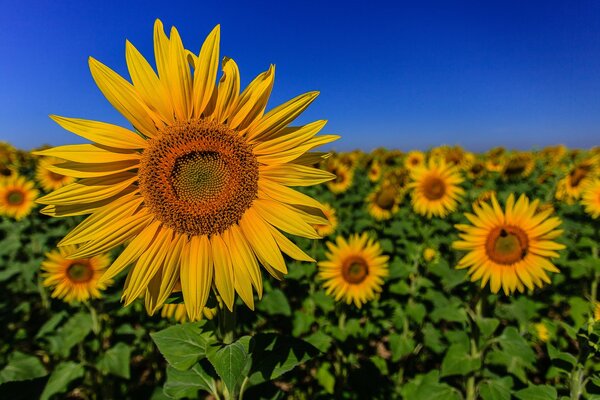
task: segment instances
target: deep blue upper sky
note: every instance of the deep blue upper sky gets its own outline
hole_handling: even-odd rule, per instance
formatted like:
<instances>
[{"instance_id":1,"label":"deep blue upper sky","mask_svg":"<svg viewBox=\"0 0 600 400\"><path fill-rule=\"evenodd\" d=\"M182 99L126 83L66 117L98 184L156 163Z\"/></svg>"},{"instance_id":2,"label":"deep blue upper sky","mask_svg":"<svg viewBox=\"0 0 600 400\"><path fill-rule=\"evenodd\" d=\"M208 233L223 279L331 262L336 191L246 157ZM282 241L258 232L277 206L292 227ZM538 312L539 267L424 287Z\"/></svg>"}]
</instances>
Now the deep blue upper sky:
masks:
<instances>
[{"instance_id":1,"label":"deep blue upper sky","mask_svg":"<svg viewBox=\"0 0 600 400\"><path fill-rule=\"evenodd\" d=\"M474 151L500 145L518 149L561 143L578 148L600 144L600 4L597 0L567 1L491 1L331 2L306 0L297 2L141 1L4 1L0 3L0 139L27 149L46 143L57 145L80 141L76 136L61 129L47 117L52 114L123 123L124 119L111 107L93 83L86 60L91 55L126 76L125 39L130 39L147 58L153 60L152 34L155 17L162 19L166 27L177 26L187 48L197 52L212 26L221 22L221 54L235 59L240 67L243 86L272 63L277 65L276 80L269 108L303 92L317 89L322 93L300 120L329 119L324 132L343 135L334 147L341 150L360 148L367 150L380 146L405 149L428 147L441 144L460 144Z\"/></svg>"}]
</instances>

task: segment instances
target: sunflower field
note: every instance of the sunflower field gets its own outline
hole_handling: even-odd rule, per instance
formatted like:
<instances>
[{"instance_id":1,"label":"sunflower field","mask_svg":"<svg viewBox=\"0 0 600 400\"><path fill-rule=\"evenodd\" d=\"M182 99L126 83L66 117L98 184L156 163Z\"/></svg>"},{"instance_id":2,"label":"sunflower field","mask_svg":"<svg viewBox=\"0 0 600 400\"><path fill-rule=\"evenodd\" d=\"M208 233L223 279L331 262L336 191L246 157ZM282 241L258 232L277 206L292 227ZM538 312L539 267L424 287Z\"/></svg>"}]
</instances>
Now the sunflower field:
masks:
<instances>
[{"instance_id":1,"label":"sunflower field","mask_svg":"<svg viewBox=\"0 0 600 400\"><path fill-rule=\"evenodd\" d=\"M131 83L94 58L89 61L92 75L108 101L130 121L133 128L74 118L51 116L60 126L94 143L23 151L0 142L0 334L0 399L400 399L421 400L600 399L600 257L600 149L576 150L558 146L529 151L513 151L499 147L476 155L457 146L442 146L423 151L377 149L369 153L313 150L338 139L337 135L317 135L326 121L289 126L319 93L310 92L265 111L273 81L273 65L241 91L237 65L230 58L219 59L219 26L210 33L198 55L185 50L175 28L167 37L159 20L154 31L157 73L131 43L126 44Z\"/></svg>"}]
</instances>

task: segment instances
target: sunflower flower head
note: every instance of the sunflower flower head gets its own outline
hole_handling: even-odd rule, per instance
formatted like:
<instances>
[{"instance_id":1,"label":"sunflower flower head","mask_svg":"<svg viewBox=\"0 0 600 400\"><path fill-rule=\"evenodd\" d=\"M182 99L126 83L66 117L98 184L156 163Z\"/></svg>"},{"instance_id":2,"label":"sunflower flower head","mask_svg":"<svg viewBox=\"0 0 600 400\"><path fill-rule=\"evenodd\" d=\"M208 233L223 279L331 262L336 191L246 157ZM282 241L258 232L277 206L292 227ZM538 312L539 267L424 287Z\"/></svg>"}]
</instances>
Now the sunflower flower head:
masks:
<instances>
[{"instance_id":1,"label":"sunflower flower head","mask_svg":"<svg viewBox=\"0 0 600 400\"><path fill-rule=\"evenodd\" d=\"M539 322L539 323L534 324L534 326L537 338L542 342L544 342L544 343L548 341L550 337L550 333L547 326L543 322Z\"/></svg>"},{"instance_id":2,"label":"sunflower flower head","mask_svg":"<svg viewBox=\"0 0 600 400\"><path fill-rule=\"evenodd\" d=\"M367 208L370 215L378 221L388 220L399 211L399 206L403 198L403 192L399 191L396 186L389 184L378 185L368 196L366 200L367 202Z\"/></svg>"},{"instance_id":3,"label":"sunflower flower head","mask_svg":"<svg viewBox=\"0 0 600 400\"><path fill-rule=\"evenodd\" d=\"M321 237L325 237L333 234L336 230L338 225L338 221L335 209L330 205L326 203L323 203L322 211L328 223L326 224L318 224L314 225L315 230Z\"/></svg>"},{"instance_id":4,"label":"sunflower flower head","mask_svg":"<svg viewBox=\"0 0 600 400\"><path fill-rule=\"evenodd\" d=\"M558 251L566 247L554 241L563 231L556 229L562 222L558 217L551 216L553 210L538 211L539 200L530 201L525 195L521 195L517 201L512 193L506 201L506 206L503 211L494 195L490 203L482 203L473 207L474 213L465 214L471 225L463 224L455 225L460 232L460 239L452 244L455 249L467 251L466 255L458 262L457 269L467 268L472 281L481 280L481 288L489 282L492 293L496 293L502 288L505 294L509 295L517 290L523 292L525 287L531 290L536 286L542 287L544 283L551 283L547 271L560 272L549 259L559 257Z\"/></svg>"},{"instance_id":5,"label":"sunflower flower head","mask_svg":"<svg viewBox=\"0 0 600 400\"><path fill-rule=\"evenodd\" d=\"M589 183L582 193L582 197L581 202L584 207L586 212L594 219L600 217L600 179L597 179Z\"/></svg>"},{"instance_id":6,"label":"sunflower flower head","mask_svg":"<svg viewBox=\"0 0 600 400\"><path fill-rule=\"evenodd\" d=\"M42 269L43 285L52 289L52 297L62 299L66 302L70 303L76 301L81 302L89 300L91 298L101 298L101 292L113 281L107 280L101 282L100 278L110 263L110 258L105 254L99 254L91 257L73 258L69 258L78 251L75 246L63 246L46 254L46 258L42 263Z\"/></svg>"},{"instance_id":7,"label":"sunflower flower head","mask_svg":"<svg viewBox=\"0 0 600 400\"><path fill-rule=\"evenodd\" d=\"M412 200L413 208L417 213L431 218L433 216L443 217L456 209L458 202L464 194L464 190L459 186L464 180L455 166L448 165L442 160L437 161L431 158L428 164L423 167L413 169L411 173L412 182L408 186L412 191Z\"/></svg>"},{"instance_id":8,"label":"sunflower flower head","mask_svg":"<svg viewBox=\"0 0 600 400\"><path fill-rule=\"evenodd\" d=\"M326 255L327 260L318 263L318 279L323 280L326 293L333 296L338 301L343 300L348 304L354 303L359 308L368 301L374 299L376 294L381 291L383 280L388 274L388 256L383 255L379 243L371 239L365 233L361 235L353 235L347 240L339 235L335 243L329 242L327 244L329 251Z\"/></svg>"},{"instance_id":9,"label":"sunflower flower head","mask_svg":"<svg viewBox=\"0 0 600 400\"><path fill-rule=\"evenodd\" d=\"M50 191L55 190L75 181L74 177L61 174L54 171L60 170L58 165L64 162L63 160L52 157L43 157L38 162L36 169L36 179L41 187L46 191Z\"/></svg>"},{"instance_id":10,"label":"sunflower flower head","mask_svg":"<svg viewBox=\"0 0 600 400\"><path fill-rule=\"evenodd\" d=\"M4 216L13 218L19 220L29 215L35 204L35 200L40 192L34 187L34 183L22 176L16 175L0 180L0 216Z\"/></svg>"},{"instance_id":11,"label":"sunflower flower head","mask_svg":"<svg viewBox=\"0 0 600 400\"><path fill-rule=\"evenodd\" d=\"M62 127L89 140L95 144L69 145L36 152L37 155L58 157L67 161L60 165L60 174L80 179L41 198L39 202L47 206L41 212L53 216L90 215L64 238L59 245L80 245L71 258L90 257L124 244L125 248L100 279L103 284L130 266L123 293L125 306L143 295L149 315L160 309L176 287L180 284L188 320L200 319L210 294L218 295L227 309L232 310L236 293L250 309L254 309L254 291L262 295L261 265L279 280L288 272L282 253L298 260L314 262L281 232L311 238L320 238L313 225L326 224L319 202L295 190L290 186L309 186L332 180L335 176L312 166L324 157L324 153L312 152L314 148L338 139L336 135L317 135L327 122L320 120L300 126L289 126L317 97L317 92L304 93L266 112L266 107L274 82L275 66L271 66L257 77L241 92L239 66L229 57L219 62L220 26L214 28L197 54L185 49L176 28L167 33L158 19L154 27L155 70L130 42L126 42L126 58L130 82L94 58L89 63L94 80L107 99L132 124L133 130L102 122L55 116L51 117Z\"/></svg>"}]
</instances>

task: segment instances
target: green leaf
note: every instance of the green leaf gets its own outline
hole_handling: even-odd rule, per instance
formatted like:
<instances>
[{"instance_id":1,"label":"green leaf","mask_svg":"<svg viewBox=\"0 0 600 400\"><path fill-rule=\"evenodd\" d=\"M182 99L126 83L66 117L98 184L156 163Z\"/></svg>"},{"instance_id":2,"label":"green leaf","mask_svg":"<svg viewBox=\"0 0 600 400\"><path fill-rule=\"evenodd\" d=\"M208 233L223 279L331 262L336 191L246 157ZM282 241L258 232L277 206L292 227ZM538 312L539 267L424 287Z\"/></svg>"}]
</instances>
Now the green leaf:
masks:
<instances>
[{"instance_id":1,"label":"green leaf","mask_svg":"<svg viewBox=\"0 0 600 400\"><path fill-rule=\"evenodd\" d=\"M484 400L511 400L511 389L513 385L513 380L509 377L487 380L480 383L479 390L480 397Z\"/></svg>"},{"instance_id":2,"label":"green leaf","mask_svg":"<svg viewBox=\"0 0 600 400\"><path fill-rule=\"evenodd\" d=\"M55 394L63 393L68 390L68 385L73 381L84 376L84 367L80 364L70 361L59 363L52 373L40 397L41 400L46 400Z\"/></svg>"},{"instance_id":3,"label":"green leaf","mask_svg":"<svg viewBox=\"0 0 600 400\"><path fill-rule=\"evenodd\" d=\"M457 390L446 384L439 382L439 378L438 371L434 370L424 375L417 375L414 379L403 385L400 391L403 399L418 400L460 400L461 397Z\"/></svg>"},{"instance_id":4,"label":"green leaf","mask_svg":"<svg viewBox=\"0 0 600 400\"><path fill-rule=\"evenodd\" d=\"M502 351L495 350L490 352L487 358L491 364L504 365L509 373L513 374L520 379L523 383L527 383L527 377L526 370L531 370L534 368L533 364L535 361L535 354L525 339L521 337L518 331L515 327L510 326L505 328L501 336L497 338Z\"/></svg>"},{"instance_id":5,"label":"green leaf","mask_svg":"<svg viewBox=\"0 0 600 400\"><path fill-rule=\"evenodd\" d=\"M169 397L177 399L186 398L198 398L197 394L199 390L203 390L213 394L217 393L216 383L213 377L206 373L200 364L197 363L186 371L181 371L168 365L166 370L167 378L162 391Z\"/></svg>"},{"instance_id":6,"label":"green leaf","mask_svg":"<svg viewBox=\"0 0 600 400\"><path fill-rule=\"evenodd\" d=\"M322 311L326 313L334 310L335 306L335 302L333 298L325 293L325 292L321 290L316 292L312 294L311 298L313 299L315 303Z\"/></svg>"},{"instance_id":7,"label":"green leaf","mask_svg":"<svg viewBox=\"0 0 600 400\"><path fill-rule=\"evenodd\" d=\"M414 321L418 324L421 324L427 312L426 308L423 304L419 303L414 303L410 300L406 306L406 314Z\"/></svg>"},{"instance_id":8,"label":"green leaf","mask_svg":"<svg viewBox=\"0 0 600 400\"><path fill-rule=\"evenodd\" d=\"M514 393L517 398L523 400L556 400L557 396L557 392L555 388L551 386L547 385L533 385L526 388L518 391Z\"/></svg>"},{"instance_id":9,"label":"green leaf","mask_svg":"<svg viewBox=\"0 0 600 400\"><path fill-rule=\"evenodd\" d=\"M389 339L390 348L392 355L392 361L396 362L413 351L415 347L415 342L412 338L407 336L393 333L395 334L390 334Z\"/></svg>"},{"instance_id":10,"label":"green leaf","mask_svg":"<svg viewBox=\"0 0 600 400\"><path fill-rule=\"evenodd\" d=\"M570 374L577 363L576 357L571 354L557 350L557 349L548 342L547 347L549 356L552 361L553 366L566 373Z\"/></svg>"},{"instance_id":11,"label":"green leaf","mask_svg":"<svg viewBox=\"0 0 600 400\"><path fill-rule=\"evenodd\" d=\"M196 323L178 324L157 332L151 333L150 335L160 351L170 365L179 370L187 370L197 362L206 357L210 346L217 342L212 333L201 329L204 324L203 322Z\"/></svg>"},{"instance_id":12,"label":"green leaf","mask_svg":"<svg viewBox=\"0 0 600 400\"><path fill-rule=\"evenodd\" d=\"M49 333L54 332L56 328L68 314L64 311L62 311L56 314L55 314L40 328L35 337L37 339L42 337Z\"/></svg>"},{"instance_id":13,"label":"green leaf","mask_svg":"<svg viewBox=\"0 0 600 400\"><path fill-rule=\"evenodd\" d=\"M73 346L83 342L85 338L92 330L92 319L89 313L79 312L72 317L62 326L58 329L54 335L44 337L49 343L49 350L52 354L61 356L67 358Z\"/></svg>"},{"instance_id":14,"label":"green leaf","mask_svg":"<svg viewBox=\"0 0 600 400\"><path fill-rule=\"evenodd\" d=\"M326 362L321 365L317 371L316 376L318 382L324 389L326 393L330 394L334 394L335 381L335 377L330 373L329 368L330 364Z\"/></svg>"},{"instance_id":15,"label":"green leaf","mask_svg":"<svg viewBox=\"0 0 600 400\"><path fill-rule=\"evenodd\" d=\"M304 338L304 342L305 341L309 343L322 352L326 352L330 347L333 340L330 336L324 333L320 329L312 334Z\"/></svg>"},{"instance_id":16,"label":"green leaf","mask_svg":"<svg viewBox=\"0 0 600 400\"><path fill-rule=\"evenodd\" d=\"M254 344L251 356L252 360L252 364L249 376L250 385L254 385L276 379L285 373L291 370L298 365L307 361L320 353L315 347L308 343L299 339L279 335L272 333L262 333L254 336L253 339Z\"/></svg>"},{"instance_id":17,"label":"green leaf","mask_svg":"<svg viewBox=\"0 0 600 400\"><path fill-rule=\"evenodd\" d=\"M25 354L15 350L9 357L7 365L0 371L0 383L27 380L44 376L48 373L37 357Z\"/></svg>"},{"instance_id":18,"label":"green leaf","mask_svg":"<svg viewBox=\"0 0 600 400\"><path fill-rule=\"evenodd\" d=\"M280 289L275 289L271 291L266 293L256 307L260 310L265 312L270 315L278 315L291 316L291 309L288 301L285 295Z\"/></svg>"},{"instance_id":19,"label":"green leaf","mask_svg":"<svg viewBox=\"0 0 600 400\"><path fill-rule=\"evenodd\" d=\"M501 322L495 318L477 318L476 323L480 331L482 336L485 338L491 337Z\"/></svg>"},{"instance_id":20,"label":"green leaf","mask_svg":"<svg viewBox=\"0 0 600 400\"><path fill-rule=\"evenodd\" d=\"M247 374L251 365L250 348L251 336L245 336L232 343L224 346L218 350L209 352L208 359L227 388L232 399L238 391L238 385Z\"/></svg>"},{"instance_id":21,"label":"green leaf","mask_svg":"<svg viewBox=\"0 0 600 400\"><path fill-rule=\"evenodd\" d=\"M466 375L471 372L477 370L481 367L481 359L477 356L471 356L469 349L459 344L452 344L448 349L444 357L441 367L441 375L442 377L454 375Z\"/></svg>"},{"instance_id":22,"label":"green leaf","mask_svg":"<svg viewBox=\"0 0 600 400\"><path fill-rule=\"evenodd\" d=\"M117 343L115 346L108 350L102 355L100 357L95 366L104 374L112 374L126 379L130 379L130 371L129 364L130 366L131 347L123 343Z\"/></svg>"}]
</instances>

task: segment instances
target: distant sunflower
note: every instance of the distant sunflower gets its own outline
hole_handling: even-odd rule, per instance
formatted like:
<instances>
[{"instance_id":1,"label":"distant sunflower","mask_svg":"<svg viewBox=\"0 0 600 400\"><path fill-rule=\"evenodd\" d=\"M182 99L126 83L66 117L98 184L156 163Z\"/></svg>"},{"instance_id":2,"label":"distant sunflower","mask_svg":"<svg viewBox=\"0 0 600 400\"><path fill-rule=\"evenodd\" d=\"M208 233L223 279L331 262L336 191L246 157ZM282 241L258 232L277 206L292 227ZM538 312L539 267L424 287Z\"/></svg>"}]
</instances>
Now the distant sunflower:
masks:
<instances>
[{"instance_id":1,"label":"distant sunflower","mask_svg":"<svg viewBox=\"0 0 600 400\"><path fill-rule=\"evenodd\" d=\"M444 161L437 162L431 159L427 166L419 168L413 169L411 175L412 181L408 186L412 191L412 200L413 208L416 212L429 218L433 216L443 217L456 209L457 203L464 193L464 190L459 186L463 181L463 179L455 166L446 165Z\"/></svg>"},{"instance_id":2,"label":"distant sunflower","mask_svg":"<svg viewBox=\"0 0 600 400\"><path fill-rule=\"evenodd\" d=\"M354 175L353 170L338 162L332 162L327 165L326 170L333 175L336 175L334 179L327 182L327 187L332 193L339 194L346 192L350 188L352 184Z\"/></svg>"},{"instance_id":3,"label":"distant sunflower","mask_svg":"<svg viewBox=\"0 0 600 400\"><path fill-rule=\"evenodd\" d=\"M313 226L317 232L321 237L325 237L331 235L337 230L338 220L336 215L336 211L333 207L326 203L322 203L322 211L326 218L329 224L318 224Z\"/></svg>"},{"instance_id":4,"label":"distant sunflower","mask_svg":"<svg viewBox=\"0 0 600 400\"><path fill-rule=\"evenodd\" d=\"M109 280L100 281L101 276L110 263L110 259L108 255L104 254L99 254L92 257L72 258L70 257L77 252L76 246L64 246L46 254L46 258L42 263L42 277L44 278L43 285L47 287L53 288L52 297L62 299L67 302L85 301L91 298L97 298L101 297L101 293L111 281Z\"/></svg>"},{"instance_id":5,"label":"distant sunflower","mask_svg":"<svg viewBox=\"0 0 600 400\"><path fill-rule=\"evenodd\" d=\"M58 164L63 163L64 160L52 157L44 157L39 160L36 170L36 179L45 191L50 191L58 189L75 181L75 177L60 174L53 171L52 168Z\"/></svg>"},{"instance_id":6,"label":"distant sunflower","mask_svg":"<svg viewBox=\"0 0 600 400\"><path fill-rule=\"evenodd\" d=\"M132 84L95 59L90 58L91 73L100 89L111 104L131 122L135 130L101 122L52 116L60 126L99 144L68 145L35 153L67 159L55 172L83 179L63 187L39 200L45 207L42 212L52 216L92 214L62 240L61 245L76 244L82 245L72 258L88 257L126 243L126 248L101 278L103 283L131 265L123 293L125 306L144 294L147 311L151 314L160 309L179 281L189 320L199 319L213 286L227 308L232 310L236 292L250 309L254 307L253 288L262 295L260 264L279 280L288 272L282 252L297 260L314 261L279 231L310 238L319 238L312 225L324 223L319 202L289 187L314 185L333 179L333 175L310 166L324 155L309 152L314 148L337 139L335 135L316 136L327 121L319 121L296 127L288 125L317 98L318 92L305 93L265 113L274 80L274 65L259 75L240 93L240 76L236 62L224 57L222 64L223 73L218 83L220 27L216 26L207 38L198 55L186 50L176 29L172 27L169 38L158 19L154 27L154 47L158 74L131 43L126 44L126 59Z\"/></svg>"},{"instance_id":7,"label":"distant sunflower","mask_svg":"<svg viewBox=\"0 0 600 400\"><path fill-rule=\"evenodd\" d=\"M377 220L388 220L399 211L399 205L402 199L401 192L395 187L391 185L381 185L368 195L367 199L367 208L371 216Z\"/></svg>"},{"instance_id":8,"label":"distant sunflower","mask_svg":"<svg viewBox=\"0 0 600 400\"><path fill-rule=\"evenodd\" d=\"M593 217L591 218L596 218L600 217L600 179L596 179L587 186L583 192L581 202L585 208L585 211Z\"/></svg>"},{"instance_id":9,"label":"distant sunflower","mask_svg":"<svg viewBox=\"0 0 600 400\"><path fill-rule=\"evenodd\" d=\"M377 161L374 161L371 165L368 171L368 177L371 182L376 182L380 179L382 172L381 164Z\"/></svg>"},{"instance_id":10,"label":"distant sunflower","mask_svg":"<svg viewBox=\"0 0 600 400\"><path fill-rule=\"evenodd\" d=\"M423 258L426 262L430 262L434 260L437 257L438 253L434 248L428 247L423 250Z\"/></svg>"},{"instance_id":11,"label":"distant sunflower","mask_svg":"<svg viewBox=\"0 0 600 400\"><path fill-rule=\"evenodd\" d=\"M344 299L347 304L353 303L359 308L368 301L373 299L376 293L380 292L383 280L388 274L388 256L383 255L379 243L372 240L365 234L351 236L348 241L339 235L336 239L336 245L331 242L326 243L330 251L326 254L327 260L318 263L319 271L317 277L323 281L327 294L333 295L336 300Z\"/></svg>"},{"instance_id":12,"label":"distant sunflower","mask_svg":"<svg viewBox=\"0 0 600 400\"><path fill-rule=\"evenodd\" d=\"M476 179L480 178L485 175L486 171L486 167L485 162L479 159L474 159L470 164L465 170L469 179Z\"/></svg>"},{"instance_id":13,"label":"distant sunflower","mask_svg":"<svg viewBox=\"0 0 600 400\"><path fill-rule=\"evenodd\" d=\"M461 231L460 240L453 243L453 248L469 251L458 263L457 269L469 268L472 282L481 279L481 288L489 281L492 293L497 293L501 287L508 296L516 290L523 291L525 286L531 290L535 286L542 287L544 282L551 283L546 271L559 272L549 259L560 255L556 251L566 247L554 241L563 231L555 229L562 223L558 217L550 217L552 210L537 212L539 200L531 201L523 194L515 203L515 197L511 194L507 199L505 211L501 209L496 197L492 197L491 206L487 203L474 206L474 214L464 214L473 225L460 224L455 226Z\"/></svg>"},{"instance_id":14,"label":"distant sunflower","mask_svg":"<svg viewBox=\"0 0 600 400\"><path fill-rule=\"evenodd\" d=\"M590 185L598 174L597 158L593 157L579 162L572 167L562 179L558 182L555 197L559 200L572 204L581 197L583 190Z\"/></svg>"},{"instance_id":15,"label":"distant sunflower","mask_svg":"<svg viewBox=\"0 0 600 400\"><path fill-rule=\"evenodd\" d=\"M511 156L503 163L502 174L505 178L512 179L516 178L527 177L531 174L534 169L535 165L535 160L530 153L516 153Z\"/></svg>"},{"instance_id":16,"label":"distant sunflower","mask_svg":"<svg viewBox=\"0 0 600 400\"><path fill-rule=\"evenodd\" d=\"M27 180L22 176L14 175L0 181L0 215L11 217L17 220L20 220L29 214L35 205L34 202L39 193L35 188L33 182Z\"/></svg>"},{"instance_id":17,"label":"distant sunflower","mask_svg":"<svg viewBox=\"0 0 600 400\"><path fill-rule=\"evenodd\" d=\"M404 163L405 168L410 169L421 167L424 165L425 161L425 155L423 152L419 151L412 151L408 152L405 158Z\"/></svg>"},{"instance_id":18,"label":"distant sunflower","mask_svg":"<svg viewBox=\"0 0 600 400\"><path fill-rule=\"evenodd\" d=\"M600 321L600 302L598 302L595 304L594 311L594 321Z\"/></svg>"},{"instance_id":19,"label":"distant sunflower","mask_svg":"<svg viewBox=\"0 0 600 400\"><path fill-rule=\"evenodd\" d=\"M539 340L543 342L547 342L549 340L550 336L550 335L549 331L547 327L543 322L539 322L534 325L535 331L536 329L536 334Z\"/></svg>"}]
</instances>

